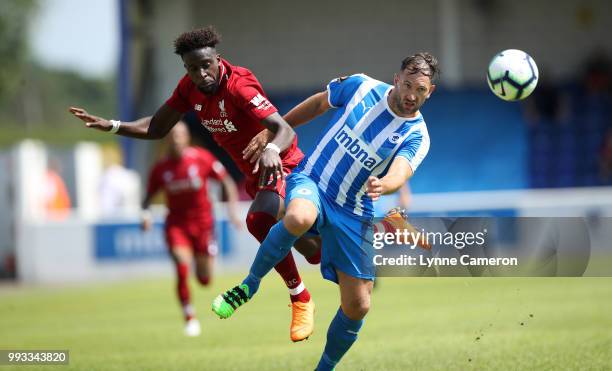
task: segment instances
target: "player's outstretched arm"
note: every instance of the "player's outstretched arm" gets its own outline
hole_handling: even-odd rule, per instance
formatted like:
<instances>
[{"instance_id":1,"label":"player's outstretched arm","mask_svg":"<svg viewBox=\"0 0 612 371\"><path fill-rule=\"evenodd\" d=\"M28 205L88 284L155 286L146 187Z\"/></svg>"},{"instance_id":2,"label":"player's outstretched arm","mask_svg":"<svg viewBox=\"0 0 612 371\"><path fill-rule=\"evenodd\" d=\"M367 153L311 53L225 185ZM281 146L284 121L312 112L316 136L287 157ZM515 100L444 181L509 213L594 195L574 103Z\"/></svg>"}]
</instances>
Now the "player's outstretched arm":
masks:
<instances>
[{"instance_id":1,"label":"player's outstretched arm","mask_svg":"<svg viewBox=\"0 0 612 371\"><path fill-rule=\"evenodd\" d=\"M162 139L181 118L182 114L164 103L152 117L145 117L132 122L121 122L104 118L89 114L85 109L77 107L70 107L69 111L76 117L85 122L85 126L91 128L106 132L112 132L123 136L141 139Z\"/></svg>"},{"instance_id":2,"label":"player's outstretched arm","mask_svg":"<svg viewBox=\"0 0 612 371\"><path fill-rule=\"evenodd\" d=\"M313 95L297 105L286 114L283 117L291 127L295 128L325 113L330 107L328 97L328 92L324 91Z\"/></svg>"},{"instance_id":3,"label":"player's outstretched arm","mask_svg":"<svg viewBox=\"0 0 612 371\"><path fill-rule=\"evenodd\" d=\"M367 195L375 201L379 199L381 195L394 193L404 185L413 174L413 171L406 158L398 156L393 161L386 175L382 178L378 178L374 176L370 176L366 184L367 191Z\"/></svg>"},{"instance_id":4,"label":"player's outstretched arm","mask_svg":"<svg viewBox=\"0 0 612 371\"><path fill-rule=\"evenodd\" d=\"M159 167L156 165L150 172L147 181L146 189L146 193L144 198L141 204L141 226L142 230L146 231L152 228L153 220L152 214L149 209L152 200L155 195L161 190L162 184L160 180L159 171Z\"/></svg>"},{"instance_id":5,"label":"player's outstretched arm","mask_svg":"<svg viewBox=\"0 0 612 371\"><path fill-rule=\"evenodd\" d=\"M238 215L238 190L236 184L230 175L228 174L221 179L221 183L224 189L227 196L227 210L229 219L232 224L238 229L242 229L242 224Z\"/></svg>"},{"instance_id":6,"label":"player's outstretched arm","mask_svg":"<svg viewBox=\"0 0 612 371\"><path fill-rule=\"evenodd\" d=\"M145 231L150 230L152 226L153 220L152 215L149 209L153 194L149 193L147 193L142 203L141 222L141 229Z\"/></svg>"}]
</instances>

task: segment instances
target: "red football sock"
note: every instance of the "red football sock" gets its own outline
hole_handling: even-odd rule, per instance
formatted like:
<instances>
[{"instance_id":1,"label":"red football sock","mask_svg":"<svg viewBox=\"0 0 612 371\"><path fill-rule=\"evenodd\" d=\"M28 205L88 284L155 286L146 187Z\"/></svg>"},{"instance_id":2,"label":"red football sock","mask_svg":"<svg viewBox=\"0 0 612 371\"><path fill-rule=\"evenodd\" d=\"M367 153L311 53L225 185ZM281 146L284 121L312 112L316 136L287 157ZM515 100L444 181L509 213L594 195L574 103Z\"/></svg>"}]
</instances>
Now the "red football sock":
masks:
<instances>
[{"instance_id":1,"label":"red football sock","mask_svg":"<svg viewBox=\"0 0 612 371\"><path fill-rule=\"evenodd\" d=\"M188 283L189 265L184 263L176 263L177 281L177 292L180 303L186 320L190 320L193 316L193 311L190 304L190 293Z\"/></svg>"},{"instance_id":2,"label":"red football sock","mask_svg":"<svg viewBox=\"0 0 612 371\"><path fill-rule=\"evenodd\" d=\"M292 252L288 252L290 253L279 263L275 266L275 270L279 273L285 282L289 290L292 303L293 302L299 301L304 302L308 302L310 299L310 294L302 282L294 260Z\"/></svg>"},{"instance_id":3,"label":"red football sock","mask_svg":"<svg viewBox=\"0 0 612 371\"><path fill-rule=\"evenodd\" d=\"M297 301L306 302L310 301L310 294L303 284L295 263L291 250L289 253L280 263L275 266L275 270L281 275L290 292L291 302ZM247 227L250 232L259 242L263 242L269 231L277 221L272 215L262 212L255 212L247 214Z\"/></svg>"}]
</instances>

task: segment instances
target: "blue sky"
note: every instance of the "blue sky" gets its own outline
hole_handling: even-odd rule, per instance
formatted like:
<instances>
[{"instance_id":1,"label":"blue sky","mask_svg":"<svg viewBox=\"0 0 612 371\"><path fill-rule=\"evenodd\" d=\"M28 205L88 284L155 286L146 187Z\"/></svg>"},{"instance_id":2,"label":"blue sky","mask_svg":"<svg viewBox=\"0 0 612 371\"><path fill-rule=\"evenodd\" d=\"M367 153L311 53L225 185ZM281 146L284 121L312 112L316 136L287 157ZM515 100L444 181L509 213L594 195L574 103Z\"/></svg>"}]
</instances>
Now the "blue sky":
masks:
<instances>
[{"instance_id":1,"label":"blue sky","mask_svg":"<svg viewBox=\"0 0 612 371\"><path fill-rule=\"evenodd\" d=\"M72 69L90 77L106 77L111 75L116 69L119 47L119 33L118 0L41 0L37 15L32 20L30 27L30 48L34 57L46 66L67 69Z\"/></svg>"}]
</instances>

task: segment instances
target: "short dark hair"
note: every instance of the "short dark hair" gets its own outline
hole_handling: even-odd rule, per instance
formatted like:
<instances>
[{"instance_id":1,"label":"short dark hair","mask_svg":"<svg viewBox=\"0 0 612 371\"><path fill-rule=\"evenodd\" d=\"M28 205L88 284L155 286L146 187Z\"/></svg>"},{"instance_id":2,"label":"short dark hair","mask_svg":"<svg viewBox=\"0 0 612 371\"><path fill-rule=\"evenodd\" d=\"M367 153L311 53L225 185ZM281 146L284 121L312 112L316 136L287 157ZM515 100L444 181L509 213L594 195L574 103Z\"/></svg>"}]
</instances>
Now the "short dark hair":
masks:
<instances>
[{"instance_id":1,"label":"short dark hair","mask_svg":"<svg viewBox=\"0 0 612 371\"><path fill-rule=\"evenodd\" d=\"M221 41L221 36L215 28L214 26L210 25L203 28L195 29L181 34L174 42L175 54L182 55L191 51L207 47L215 48L217 44Z\"/></svg>"},{"instance_id":2,"label":"short dark hair","mask_svg":"<svg viewBox=\"0 0 612 371\"><path fill-rule=\"evenodd\" d=\"M429 77L432 82L436 79L440 72L438 61L434 56L429 53L425 52L420 52L405 58L402 62L401 67L401 71L406 70L411 74L421 73L424 75Z\"/></svg>"}]
</instances>

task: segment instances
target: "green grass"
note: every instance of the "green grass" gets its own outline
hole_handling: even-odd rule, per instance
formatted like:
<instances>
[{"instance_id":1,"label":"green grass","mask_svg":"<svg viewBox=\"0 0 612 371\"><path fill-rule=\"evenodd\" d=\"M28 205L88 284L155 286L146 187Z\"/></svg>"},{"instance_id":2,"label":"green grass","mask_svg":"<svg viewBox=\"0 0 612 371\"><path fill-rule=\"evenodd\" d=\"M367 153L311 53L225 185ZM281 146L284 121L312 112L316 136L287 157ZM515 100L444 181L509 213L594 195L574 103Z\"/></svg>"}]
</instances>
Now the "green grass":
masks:
<instances>
[{"instance_id":1,"label":"green grass","mask_svg":"<svg viewBox=\"0 0 612 371\"><path fill-rule=\"evenodd\" d=\"M238 276L219 277L209 290L190 285L204 330L200 338L185 338L182 333L182 322L174 296L172 280L140 281L74 288L48 289L36 288L0 289L0 349L70 349L70 365L61 369L96 370L313 370L324 344L327 327L338 306L338 291L335 285L321 279L315 271L303 275L317 303L315 334L307 341L295 344L290 342L288 332L290 313L286 293L279 279L272 275L265 280L256 298L226 321L215 318L209 308L214 295L238 282ZM612 278L384 278L373 293L373 306L358 340L339 365L338 370L505 370L612 369ZM18 366L17 370L32 370L32 366Z\"/></svg>"}]
</instances>

